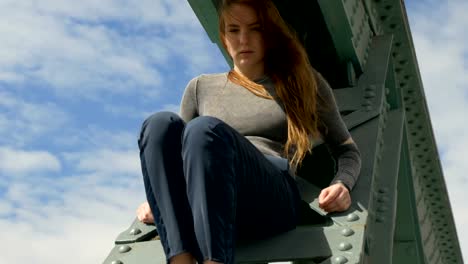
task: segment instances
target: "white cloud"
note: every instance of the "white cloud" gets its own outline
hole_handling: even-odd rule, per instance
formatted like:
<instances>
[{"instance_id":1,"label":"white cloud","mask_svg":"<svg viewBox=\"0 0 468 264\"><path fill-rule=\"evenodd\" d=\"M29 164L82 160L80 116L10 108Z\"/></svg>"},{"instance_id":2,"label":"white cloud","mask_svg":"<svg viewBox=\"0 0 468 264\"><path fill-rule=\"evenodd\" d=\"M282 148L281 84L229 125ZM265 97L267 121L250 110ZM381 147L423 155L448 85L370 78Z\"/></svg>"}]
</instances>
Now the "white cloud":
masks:
<instances>
[{"instance_id":1,"label":"white cloud","mask_svg":"<svg viewBox=\"0 0 468 264\"><path fill-rule=\"evenodd\" d=\"M36 263L40 264L61 263L65 259L70 263L91 263L102 262L113 247L113 239L132 222L135 217L136 206L145 199L141 173L138 164L138 151L124 151L98 150L94 153L75 153L65 158L64 166L76 167L78 172L72 174L53 177L43 173L35 172L36 177L24 177L20 180L10 179L7 184L0 186L5 191L1 193L0 206L0 230L11 230L3 233L0 245L10 249L0 254L0 263Z\"/></svg>"},{"instance_id":2,"label":"white cloud","mask_svg":"<svg viewBox=\"0 0 468 264\"><path fill-rule=\"evenodd\" d=\"M462 252L465 258L468 259L468 229L464 226L468 221L468 207L464 201L468 187L468 177L466 173L468 168L465 158L468 154L468 128L465 122L468 111L468 52L466 28L468 28L468 18L465 13L468 8L468 2L460 0L454 1L430 1L430 4L418 2L417 9L410 9L409 17L418 59L432 122L439 150L443 149L441 158L443 166L445 179L457 229Z\"/></svg>"},{"instance_id":3,"label":"white cloud","mask_svg":"<svg viewBox=\"0 0 468 264\"><path fill-rule=\"evenodd\" d=\"M61 167L61 163L55 156L50 153L46 151L27 151L17 150L5 147L0 147L0 173L6 176L9 175L15 175L34 174L34 173L47 171L56 172L60 171Z\"/></svg>"},{"instance_id":4,"label":"white cloud","mask_svg":"<svg viewBox=\"0 0 468 264\"><path fill-rule=\"evenodd\" d=\"M143 121L148 115L148 108L179 110L171 101L164 100L165 105L158 105L155 97L173 92L173 83L226 65L224 60L213 44L207 42L207 37L186 0L155 1L143 0L137 3L115 0L85 0L77 1L45 0L38 2L34 0L1 0L0 5L0 35L4 36L0 44L0 230L4 230L0 247L9 249L0 254L0 263L60 263L64 260L73 263L98 263L103 261L113 246L113 239L135 219L135 207L145 199L137 143L138 129L133 129L133 124L124 119L117 130L105 126L113 120L101 112L115 113L114 117L129 111L128 115Z\"/></svg>"},{"instance_id":5,"label":"white cloud","mask_svg":"<svg viewBox=\"0 0 468 264\"><path fill-rule=\"evenodd\" d=\"M104 149L100 150L75 153L66 153L64 156L68 163L73 164L77 171L96 171L102 173L111 174L116 172L123 173L134 174L140 172L139 152L131 150L125 151L116 151L108 149Z\"/></svg>"},{"instance_id":6,"label":"white cloud","mask_svg":"<svg viewBox=\"0 0 468 264\"><path fill-rule=\"evenodd\" d=\"M50 102L32 103L18 98L10 93L0 91L0 145L24 146L25 144L30 142L65 125L69 117L67 113L65 112L55 104Z\"/></svg>"},{"instance_id":7,"label":"white cloud","mask_svg":"<svg viewBox=\"0 0 468 264\"><path fill-rule=\"evenodd\" d=\"M137 94L154 98L162 87L164 80L160 73L170 70L176 62L186 64L185 74L191 75L195 72L212 69L225 64L221 56L217 57L207 55L217 51L214 45L207 44L206 35L186 1L139 1L137 5L124 1L68 1L46 0L37 5L30 1L1 1L0 6L0 35L9 36L0 43L0 81L16 85L25 86L29 83L43 83L54 90L61 96L72 98L76 96L99 100L105 95L118 94Z\"/></svg>"},{"instance_id":8,"label":"white cloud","mask_svg":"<svg viewBox=\"0 0 468 264\"><path fill-rule=\"evenodd\" d=\"M89 150L91 152L101 149L112 149L112 151L133 149L137 148L138 131L136 129L132 132L124 130L113 130L95 125L89 125L86 127L69 129L65 135L59 135L54 138L53 142L65 149L70 149L73 151Z\"/></svg>"},{"instance_id":9,"label":"white cloud","mask_svg":"<svg viewBox=\"0 0 468 264\"><path fill-rule=\"evenodd\" d=\"M7 211L9 215L13 215L12 219L0 218L0 229L5 231L2 235L2 241L9 243L2 246L8 248L0 256L0 263L36 263L40 264L61 263L65 259L70 263L99 263L103 261L113 246L113 239L131 223L135 217L136 205L144 200L144 192L139 180L128 178L125 186L97 184L93 179L103 177L97 174L91 175L76 175L76 180L69 181L69 178L56 179L55 185L51 186L44 184L27 184L23 187L12 191L4 197L2 203L10 202L3 211ZM42 198L41 194L49 194L56 192L61 196L52 195L49 200L38 202ZM31 189L36 191L30 193ZM17 187L9 187L13 189Z\"/></svg>"}]
</instances>

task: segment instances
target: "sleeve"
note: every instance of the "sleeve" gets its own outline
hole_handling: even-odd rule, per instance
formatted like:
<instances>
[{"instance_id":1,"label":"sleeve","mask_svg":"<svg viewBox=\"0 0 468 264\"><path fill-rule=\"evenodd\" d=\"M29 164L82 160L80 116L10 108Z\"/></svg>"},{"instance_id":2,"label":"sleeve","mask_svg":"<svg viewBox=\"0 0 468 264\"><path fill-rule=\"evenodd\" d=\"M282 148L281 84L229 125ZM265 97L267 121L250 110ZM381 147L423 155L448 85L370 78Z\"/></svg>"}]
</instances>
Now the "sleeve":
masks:
<instances>
[{"instance_id":1,"label":"sleeve","mask_svg":"<svg viewBox=\"0 0 468 264\"><path fill-rule=\"evenodd\" d=\"M337 172L331 183L332 184L339 182L343 183L349 190L352 190L360 173L361 163L360 153L357 146L354 142L350 144L342 144L351 137L351 136L340 114L331 88L325 79L317 72L317 81L319 102L318 107L319 118L320 120L319 130L324 140L331 152L336 162L337 168Z\"/></svg>"},{"instance_id":2,"label":"sleeve","mask_svg":"<svg viewBox=\"0 0 468 264\"><path fill-rule=\"evenodd\" d=\"M180 106L180 115L182 119L186 122L188 122L199 115L198 108L197 89L198 81L198 77L195 78L191 80L190 80L186 87L184 92L182 98Z\"/></svg>"}]
</instances>

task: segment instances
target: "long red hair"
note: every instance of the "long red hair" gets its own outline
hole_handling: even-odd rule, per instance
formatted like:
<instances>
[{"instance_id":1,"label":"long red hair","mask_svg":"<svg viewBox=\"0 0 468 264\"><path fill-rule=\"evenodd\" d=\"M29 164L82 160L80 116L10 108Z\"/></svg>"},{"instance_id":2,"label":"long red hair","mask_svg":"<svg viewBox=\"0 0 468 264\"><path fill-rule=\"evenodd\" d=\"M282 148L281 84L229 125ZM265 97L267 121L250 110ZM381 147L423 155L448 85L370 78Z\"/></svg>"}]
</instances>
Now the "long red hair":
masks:
<instances>
[{"instance_id":1,"label":"long red hair","mask_svg":"<svg viewBox=\"0 0 468 264\"><path fill-rule=\"evenodd\" d=\"M270 0L222 0L219 10L219 35L226 51L227 47L224 42L225 30L225 16L228 9L232 4L243 4L251 7L256 11L263 35L265 46L265 73L274 81L276 94L283 103L287 117L288 137L285 146L285 154L291 165L296 167L301 164L307 152L311 151L312 143L310 138L317 138L319 134L318 128L317 97L317 82L315 72L310 63L306 51L293 31L282 18L278 10ZM252 81L232 69L228 75L229 80L244 87L258 96L272 99L263 86Z\"/></svg>"}]
</instances>

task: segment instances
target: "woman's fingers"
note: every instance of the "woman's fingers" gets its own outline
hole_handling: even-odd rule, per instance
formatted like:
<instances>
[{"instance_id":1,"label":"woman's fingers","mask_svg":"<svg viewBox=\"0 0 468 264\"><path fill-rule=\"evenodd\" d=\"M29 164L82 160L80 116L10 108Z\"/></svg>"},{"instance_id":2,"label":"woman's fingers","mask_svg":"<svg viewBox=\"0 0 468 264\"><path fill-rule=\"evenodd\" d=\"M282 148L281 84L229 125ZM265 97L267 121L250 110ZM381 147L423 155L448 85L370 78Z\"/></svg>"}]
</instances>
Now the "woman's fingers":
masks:
<instances>
[{"instance_id":1,"label":"woman's fingers","mask_svg":"<svg viewBox=\"0 0 468 264\"><path fill-rule=\"evenodd\" d=\"M335 189L333 185L322 190L321 194L319 196L319 206L322 208L329 206L329 204L333 202L340 193L340 192L336 187Z\"/></svg>"},{"instance_id":2,"label":"woman's fingers","mask_svg":"<svg viewBox=\"0 0 468 264\"><path fill-rule=\"evenodd\" d=\"M327 212L344 211L350 207L351 203L351 198L348 191L344 186L332 185L332 186L325 188L322 192L319 197L319 204L322 209Z\"/></svg>"},{"instance_id":3,"label":"woman's fingers","mask_svg":"<svg viewBox=\"0 0 468 264\"><path fill-rule=\"evenodd\" d=\"M137 212L137 217L139 220L140 221L146 223L154 223L154 220L153 215L149 206L148 202L144 202L138 207Z\"/></svg>"}]
</instances>

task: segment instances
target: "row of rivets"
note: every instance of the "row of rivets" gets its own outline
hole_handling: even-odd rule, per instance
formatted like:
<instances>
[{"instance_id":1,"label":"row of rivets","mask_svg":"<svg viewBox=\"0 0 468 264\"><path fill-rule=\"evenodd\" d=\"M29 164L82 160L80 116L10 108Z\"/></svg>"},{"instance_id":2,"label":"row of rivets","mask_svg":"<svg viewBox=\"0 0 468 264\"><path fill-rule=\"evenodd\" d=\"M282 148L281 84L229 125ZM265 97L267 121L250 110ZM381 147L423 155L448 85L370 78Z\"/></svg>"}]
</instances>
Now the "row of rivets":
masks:
<instances>
[{"instance_id":1,"label":"row of rivets","mask_svg":"<svg viewBox=\"0 0 468 264\"><path fill-rule=\"evenodd\" d=\"M126 253L130 251L131 249L131 247L127 245L123 245L119 247L118 250L121 253ZM141 232L141 230L137 229L133 229L129 232L132 234L137 234ZM123 264L123 262L119 260L115 260L110 263L112 264Z\"/></svg>"},{"instance_id":2,"label":"row of rivets","mask_svg":"<svg viewBox=\"0 0 468 264\"><path fill-rule=\"evenodd\" d=\"M388 187L383 187L378 190L378 194L380 197L376 200L380 203L378 206L377 211L377 215L375 218L376 222L380 223L384 223L386 218L383 216L378 214L385 213L387 210L388 212L388 207L384 204L387 203L389 200L389 198L385 195L390 191Z\"/></svg>"},{"instance_id":3,"label":"row of rivets","mask_svg":"<svg viewBox=\"0 0 468 264\"><path fill-rule=\"evenodd\" d=\"M374 98L376 95L376 85L370 85L365 88L365 92L364 97L366 99L362 105L365 109L368 112L372 110L373 109L372 105L373 105L371 100L370 99Z\"/></svg>"},{"instance_id":4,"label":"row of rivets","mask_svg":"<svg viewBox=\"0 0 468 264\"><path fill-rule=\"evenodd\" d=\"M338 245L338 249L341 251L347 251L351 249L352 249L352 244L348 242L342 242ZM338 264L345 263L349 262L347 258L343 256L337 256L332 259L332 263L336 263ZM345 237L349 237L355 234L354 230L350 228L345 228L341 230L341 235ZM352 213L347 216L347 220L350 221L355 221L359 219L359 218L356 214Z\"/></svg>"},{"instance_id":5,"label":"row of rivets","mask_svg":"<svg viewBox=\"0 0 468 264\"><path fill-rule=\"evenodd\" d=\"M453 261L453 263L456 263L457 259L452 253L450 258L445 258L445 261ZM410 255L414 255L414 248L408 247L407 250L407 254ZM407 61L401 61L400 59L399 63L403 66L408 64ZM383 197L378 199L379 202L387 202L385 198L387 197ZM392 22L394 24L390 24L390 28L395 29L397 28L397 25ZM384 12L386 16L381 16L381 20L384 21L387 16L386 12ZM398 32L405 32L400 30L395 30L393 33L398 35ZM405 75L405 79L408 80L410 76L409 75ZM408 98L405 99L405 102L410 100L409 96ZM388 5L388 8L385 9L389 10L391 6L392 5ZM381 1L374 1L377 3L381 3ZM398 69L397 73L403 70L399 69ZM440 255L436 260L440 260ZM394 46L398 47L401 45L396 45ZM404 57L412 57L408 55ZM405 72L405 70L402 71ZM419 196L422 197L422 196L423 195Z\"/></svg>"}]
</instances>

